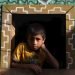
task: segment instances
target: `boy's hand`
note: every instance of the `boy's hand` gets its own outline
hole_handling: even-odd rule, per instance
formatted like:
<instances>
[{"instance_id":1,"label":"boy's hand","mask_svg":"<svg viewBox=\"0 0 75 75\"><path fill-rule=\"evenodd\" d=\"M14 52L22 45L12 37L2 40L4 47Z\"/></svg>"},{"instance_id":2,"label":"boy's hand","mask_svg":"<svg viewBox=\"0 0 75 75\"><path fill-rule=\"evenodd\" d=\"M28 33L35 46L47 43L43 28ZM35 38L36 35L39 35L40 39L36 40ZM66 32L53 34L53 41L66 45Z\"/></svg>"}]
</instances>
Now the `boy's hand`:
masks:
<instances>
[{"instance_id":1,"label":"boy's hand","mask_svg":"<svg viewBox=\"0 0 75 75\"><path fill-rule=\"evenodd\" d=\"M46 44L42 44L41 48L46 52L48 51L45 45Z\"/></svg>"},{"instance_id":2,"label":"boy's hand","mask_svg":"<svg viewBox=\"0 0 75 75\"><path fill-rule=\"evenodd\" d=\"M42 44L41 48L44 49L46 48L45 44Z\"/></svg>"},{"instance_id":3,"label":"boy's hand","mask_svg":"<svg viewBox=\"0 0 75 75\"><path fill-rule=\"evenodd\" d=\"M35 64L31 64L31 69L38 75L40 75L42 71L41 67Z\"/></svg>"},{"instance_id":4,"label":"boy's hand","mask_svg":"<svg viewBox=\"0 0 75 75\"><path fill-rule=\"evenodd\" d=\"M58 69L59 68L59 64L55 57L52 55L46 47L44 43L42 46L42 48L45 52L47 56L47 59L51 66L52 64L54 68Z\"/></svg>"},{"instance_id":5,"label":"boy's hand","mask_svg":"<svg viewBox=\"0 0 75 75\"><path fill-rule=\"evenodd\" d=\"M36 75L40 75L42 72L42 70L40 66L35 64L22 64L12 63L12 67L14 68L18 68L29 69L33 71Z\"/></svg>"}]
</instances>

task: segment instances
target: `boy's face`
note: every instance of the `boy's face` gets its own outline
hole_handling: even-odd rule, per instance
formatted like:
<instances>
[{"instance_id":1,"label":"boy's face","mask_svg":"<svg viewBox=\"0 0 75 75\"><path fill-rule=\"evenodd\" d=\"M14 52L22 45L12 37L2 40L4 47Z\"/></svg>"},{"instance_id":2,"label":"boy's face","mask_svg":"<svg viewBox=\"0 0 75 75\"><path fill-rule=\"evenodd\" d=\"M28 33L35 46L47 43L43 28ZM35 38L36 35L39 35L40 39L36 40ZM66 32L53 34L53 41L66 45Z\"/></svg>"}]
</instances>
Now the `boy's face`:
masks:
<instances>
[{"instance_id":1,"label":"boy's face","mask_svg":"<svg viewBox=\"0 0 75 75\"><path fill-rule=\"evenodd\" d=\"M41 34L38 34L34 36L30 35L28 37L28 43L31 49L33 50L37 50L41 47L45 40L45 38L44 40Z\"/></svg>"}]
</instances>

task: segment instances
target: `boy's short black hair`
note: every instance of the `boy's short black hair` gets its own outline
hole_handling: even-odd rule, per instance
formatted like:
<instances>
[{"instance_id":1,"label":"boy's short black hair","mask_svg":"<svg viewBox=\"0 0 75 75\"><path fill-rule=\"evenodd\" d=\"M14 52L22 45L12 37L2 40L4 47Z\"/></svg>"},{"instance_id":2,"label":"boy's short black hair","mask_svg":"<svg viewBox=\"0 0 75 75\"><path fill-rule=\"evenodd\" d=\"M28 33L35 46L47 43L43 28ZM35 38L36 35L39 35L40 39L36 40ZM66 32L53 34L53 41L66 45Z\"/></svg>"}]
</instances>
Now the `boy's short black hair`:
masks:
<instances>
[{"instance_id":1,"label":"boy's short black hair","mask_svg":"<svg viewBox=\"0 0 75 75\"><path fill-rule=\"evenodd\" d=\"M37 23L32 23L31 25L30 23L27 29L27 38L28 36L29 35L34 36L38 34L40 34L43 38L44 40L46 37L45 30L43 26L41 24Z\"/></svg>"}]
</instances>

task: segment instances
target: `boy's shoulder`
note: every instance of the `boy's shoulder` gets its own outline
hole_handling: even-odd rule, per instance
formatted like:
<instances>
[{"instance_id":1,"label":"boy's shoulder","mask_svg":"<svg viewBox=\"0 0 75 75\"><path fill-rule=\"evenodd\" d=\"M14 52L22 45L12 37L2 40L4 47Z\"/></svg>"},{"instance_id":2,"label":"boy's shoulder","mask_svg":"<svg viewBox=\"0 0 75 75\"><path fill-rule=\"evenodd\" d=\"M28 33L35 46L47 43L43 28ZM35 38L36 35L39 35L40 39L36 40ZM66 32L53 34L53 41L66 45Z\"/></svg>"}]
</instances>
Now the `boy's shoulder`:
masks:
<instances>
[{"instance_id":1,"label":"boy's shoulder","mask_svg":"<svg viewBox=\"0 0 75 75\"><path fill-rule=\"evenodd\" d=\"M17 45L26 45L26 43L25 42L21 42Z\"/></svg>"},{"instance_id":2,"label":"boy's shoulder","mask_svg":"<svg viewBox=\"0 0 75 75\"><path fill-rule=\"evenodd\" d=\"M20 47L27 48L27 44L24 42L20 42L22 43L19 43L17 47L19 47L22 48Z\"/></svg>"}]
</instances>

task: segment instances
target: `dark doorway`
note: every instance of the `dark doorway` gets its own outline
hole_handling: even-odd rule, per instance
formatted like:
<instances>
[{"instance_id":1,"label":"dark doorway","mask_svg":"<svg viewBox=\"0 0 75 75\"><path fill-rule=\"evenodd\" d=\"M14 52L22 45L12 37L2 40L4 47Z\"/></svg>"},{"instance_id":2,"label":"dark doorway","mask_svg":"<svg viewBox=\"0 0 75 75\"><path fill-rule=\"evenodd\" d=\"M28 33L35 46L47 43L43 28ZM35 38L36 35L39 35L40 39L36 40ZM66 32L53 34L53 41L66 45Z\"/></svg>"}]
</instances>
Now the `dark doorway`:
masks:
<instances>
[{"instance_id":1,"label":"dark doorway","mask_svg":"<svg viewBox=\"0 0 75 75\"><path fill-rule=\"evenodd\" d=\"M15 29L15 43L14 41L15 47L16 47L18 43L22 42L23 40L25 43L26 39L25 35L26 33L26 29L29 24L35 22L35 23L39 23L43 25L45 29L46 33L46 43L45 41L46 46L48 49L59 62L60 66L60 68L66 68L66 15L64 14L12 14L12 24L14 25ZM47 68L49 68L48 65L48 64L44 66Z\"/></svg>"}]
</instances>

